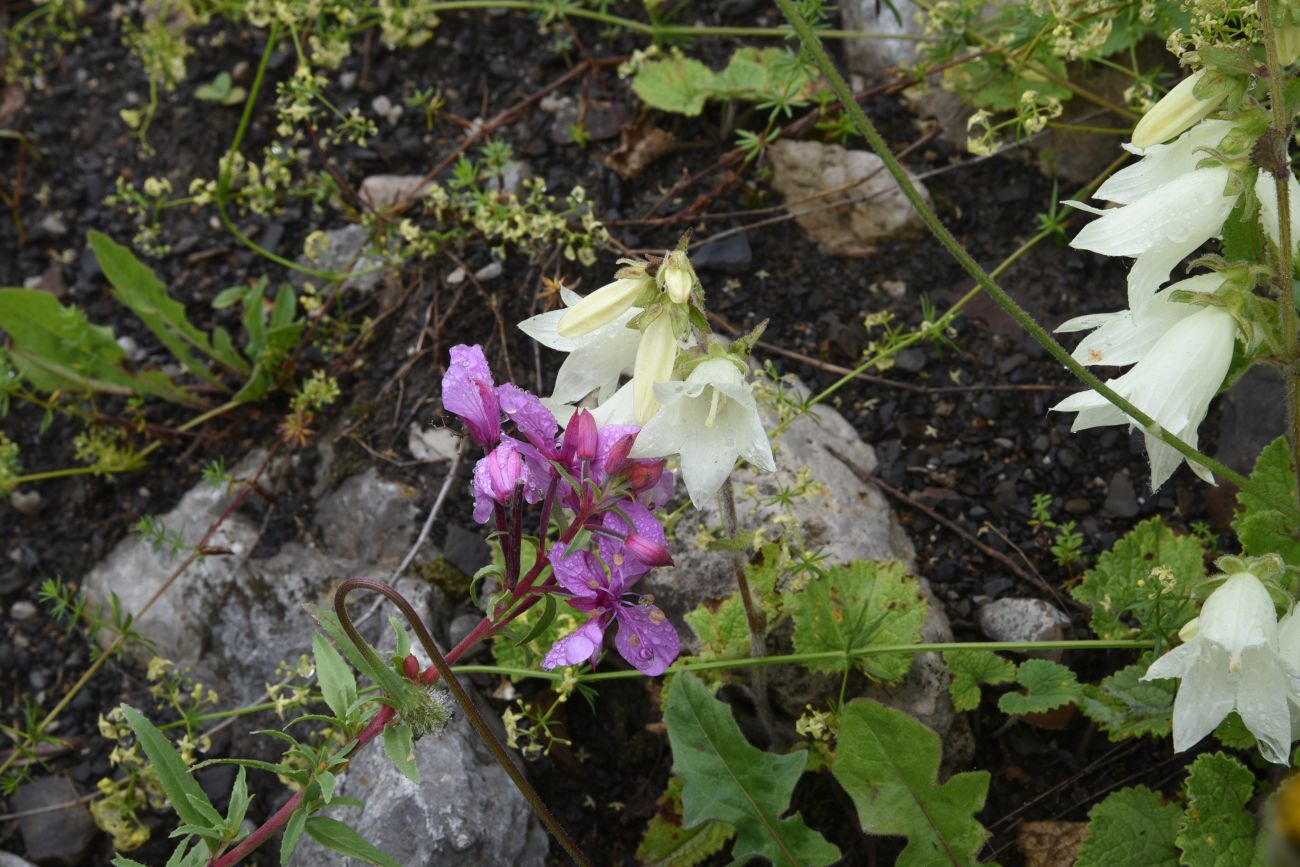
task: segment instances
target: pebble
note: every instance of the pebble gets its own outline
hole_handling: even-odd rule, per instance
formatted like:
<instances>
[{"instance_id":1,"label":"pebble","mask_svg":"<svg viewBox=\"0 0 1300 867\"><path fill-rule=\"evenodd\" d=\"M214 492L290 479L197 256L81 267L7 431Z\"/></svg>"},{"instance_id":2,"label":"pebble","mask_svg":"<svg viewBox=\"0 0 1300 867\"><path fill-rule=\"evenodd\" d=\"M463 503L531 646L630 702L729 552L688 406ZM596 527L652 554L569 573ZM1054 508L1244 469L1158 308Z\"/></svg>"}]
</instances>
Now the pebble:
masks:
<instances>
[{"instance_id":1,"label":"pebble","mask_svg":"<svg viewBox=\"0 0 1300 867\"><path fill-rule=\"evenodd\" d=\"M62 237L68 233L68 227L60 214L56 213L51 213L46 216L38 223L36 228L45 235L51 237Z\"/></svg>"},{"instance_id":2,"label":"pebble","mask_svg":"<svg viewBox=\"0 0 1300 867\"><path fill-rule=\"evenodd\" d=\"M479 269L475 273L475 278L481 282L489 281L497 278L501 276L504 270L502 262L494 261Z\"/></svg>"},{"instance_id":3,"label":"pebble","mask_svg":"<svg viewBox=\"0 0 1300 867\"><path fill-rule=\"evenodd\" d=\"M12 620L22 622L29 620L37 614L37 608L32 602L25 600L20 600L13 603L9 610L9 616Z\"/></svg>"},{"instance_id":4,"label":"pebble","mask_svg":"<svg viewBox=\"0 0 1300 867\"><path fill-rule=\"evenodd\" d=\"M488 545L480 536L465 529L457 524L450 524L443 548L443 555L447 562L466 575L473 575L491 560L491 551Z\"/></svg>"},{"instance_id":5,"label":"pebble","mask_svg":"<svg viewBox=\"0 0 1300 867\"><path fill-rule=\"evenodd\" d=\"M458 267L445 277L445 282L449 285L458 285L466 279L466 273L464 269Z\"/></svg>"},{"instance_id":6,"label":"pebble","mask_svg":"<svg viewBox=\"0 0 1300 867\"><path fill-rule=\"evenodd\" d=\"M1126 471L1120 470L1111 478L1106 498L1103 504L1101 513L1104 517L1123 518L1133 518L1139 513L1139 505L1134 487Z\"/></svg>"},{"instance_id":7,"label":"pebble","mask_svg":"<svg viewBox=\"0 0 1300 867\"><path fill-rule=\"evenodd\" d=\"M78 804L54 810L45 809L76 801L81 794L71 780L64 777L45 777L25 784L18 789L12 800L11 807L14 812L43 811L22 817L18 822L28 859L43 865L74 865L86 863L86 858L100 833L86 805Z\"/></svg>"},{"instance_id":8,"label":"pebble","mask_svg":"<svg viewBox=\"0 0 1300 867\"><path fill-rule=\"evenodd\" d=\"M10 505L19 513L26 516L33 516L39 512L43 504L43 497L36 489L19 489L13 491L10 496Z\"/></svg>"},{"instance_id":9,"label":"pebble","mask_svg":"<svg viewBox=\"0 0 1300 867\"><path fill-rule=\"evenodd\" d=\"M710 270L737 276L743 275L750 270L753 259L752 249L747 234L741 232L706 243L691 254L691 263L698 270Z\"/></svg>"},{"instance_id":10,"label":"pebble","mask_svg":"<svg viewBox=\"0 0 1300 867\"><path fill-rule=\"evenodd\" d=\"M1070 623L1069 617L1045 601L1038 599L1016 598L1004 598L983 605L978 609L977 618L980 629L990 640L1006 642L1037 642L1062 640L1065 636L1065 629ZM1061 653L1057 651L1039 651L1034 654L1049 658L1059 658Z\"/></svg>"}]
</instances>

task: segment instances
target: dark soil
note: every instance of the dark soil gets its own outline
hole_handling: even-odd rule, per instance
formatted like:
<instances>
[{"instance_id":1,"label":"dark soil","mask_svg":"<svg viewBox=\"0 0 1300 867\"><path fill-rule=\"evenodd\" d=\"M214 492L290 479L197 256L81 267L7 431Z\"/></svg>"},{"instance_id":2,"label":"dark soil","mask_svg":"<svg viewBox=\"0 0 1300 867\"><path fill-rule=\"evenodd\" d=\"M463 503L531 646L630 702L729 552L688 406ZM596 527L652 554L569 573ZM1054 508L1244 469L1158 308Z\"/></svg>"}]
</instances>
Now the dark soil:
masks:
<instances>
[{"instance_id":1,"label":"dark soil","mask_svg":"<svg viewBox=\"0 0 1300 867\"><path fill-rule=\"evenodd\" d=\"M990 302L980 298L957 320L950 344L909 348L883 376L901 384L852 382L833 401L880 457L879 477L1043 578L1027 582L921 512L901 504L900 513L918 551L918 567L947 609L957 640L980 640L973 611L985 599L1032 596L1059 603L1058 591L1074 576L1052 562L1049 536L1028 526L1032 495L1052 494L1054 518L1080 522L1088 561L1140 519L1162 513L1177 527L1225 519L1231 504L1182 470L1156 496L1149 495L1142 442L1115 428L1071 436L1068 419L1046 409L1072 388L1065 372ZM128 216L104 203L118 174L168 176L180 190L193 175L212 176L241 111L192 101L193 86L242 63L256 65L264 34L213 23L201 29L185 86L164 97L149 139L157 152L143 156L116 114L148 93L147 81L109 22L108 3L90 3L82 38L53 59L40 80L23 89L24 106L1 124L28 136L34 155L0 138L0 178L11 191L21 170L23 240L13 219L0 219L0 286L46 274L42 285L148 351L145 364L165 362L166 352L113 299L84 238L92 228L125 242L135 233ZM188 417L171 406L149 404L145 415L170 442L146 470L114 478L77 477L40 484L43 508L29 517L0 502L0 603L37 602L32 619L7 619L0 638L0 721L21 721L24 701L51 709L89 662L85 638L55 622L36 596L41 580L57 576L75 583L146 514L165 514L215 456L232 462L273 439L286 402L279 395L189 435L166 433ZM488 297L507 326L538 310L542 276L559 276L586 292L612 272L616 253L585 270L554 258L543 265L512 256L499 280L483 289L442 281L455 266L444 257L411 269L372 296L347 302L377 322L368 340L330 358L313 349L301 361L334 371L344 388L340 414L320 423L351 462L403 453L410 423L441 424L436 388L449 345L483 341L497 370L534 389L553 375L557 358L536 356L522 334L498 327ZM972 284L933 240L898 242L865 259L822 256L792 221L749 230L752 258L733 275L701 271L713 312L740 330L770 318L765 342L826 362L850 367L868 341L863 315L886 308L908 325L920 322L923 294L942 310ZM628 182L601 163L618 141L596 141L586 148L553 143L550 118L533 104L498 132L556 193L581 183L618 241L627 248L662 252L690 227L698 240L757 220L738 213L776 202L755 174L705 173L731 145L719 139L716 109L697 119L655 117L683 146ZM977 745L968 766L993 772L983 820L994 834L984 856L1019 864L1014 842L1021 821L1080 819L1109 789L1138 782L1168 790L1188 757L1172 758L1166 743L1112 745L1082 717L1064 719L1059 730L1009 724L989 697L970 719ZM344 111L384 93L396 103L419 87L442 87L451 117L491 117L560 77L586 56L613 59L640 45L624 35L611 44L593 26L576 25L573 51L555 54L533 20L521 14L451 13L442 22L433 49L392 53L366 43L343 66L359 83L336 94ZM672 766L667 740L656 728L656 684L623 683L602 688L593 712L577 700L566 705L568 731L583 750L558 753L531 766L538 786L579 840L602 863L634 863L633 852ZM1036 230L1031 217L1048 203L1053 183L1014 155L975 163L935 139L908 158L914 172L961 164L927 182L941 217L981 263L998 264ZM197 322L238 330L235 315L208 307L220 289L266 274L276 281L287 276L209 225L210 210L174 209L163 221L172 254L150 262ZM1049 327L1080 313L1123 307L1123 267L1048 241L1007 271L1001 282ZM58 718L59 746L47 764L88 790L110 770L95 719L106 709L144 694L143 673L112 661ZM346 147L331 156L349 184L376 173L424 173L456 145L462 130L445 120L426 132L422 113L408 110L397 127L384 126L366 148ZM842 847L850 864L891 863L894 841L861 839L848 801L827 774L804 780L797 798L810 822ZM30 471L70 465L76 426L60 418L43 430L41 409L16 401L3 423ZM241 228L274 251L293 259L311 229L343 225L343 217L296 201L275 217L241 219ZM558 89L556 95L611 100L629 121L639 108L627 85L606 64ZM864 105L897 151L921 136L916 120L896 97L875 97ZM274 506L264 545L291 537L312 503L292 495ZM392 459L383 472L421 488L427 510L442 480L440 473ZM1131 661L1119 653L1070 659L1084 678L1100 676ZM815 366L772 355L772 362L818 389L836 378ZM454 252L472 270L490 261L486 245L475 241ZM272 121L260 111L244 151L253 154L267 142ZM716 66L734 44L712 39L696 51ZM0 823L0 847L22 854L15 822ZM473 527L460 496L448 505L447 521ZM1067 603L1076 636L1086 636L1087 613ZM293 71L290 57L277 55L270 72L277 81ZM256 821L278 796L270 789L253 806ZM899 298L880 289L887 280L906 284ZM749 13L721 23L773 23ZM40 227L55 212L67 234ZM1202 430L1203 442L1215 443L1214 418ZM111 416L124 408L110 400L96 407ZM455 303L442 331L430 327ZM688 178L667 200L661 191ZM94 864L112 857L104 844Z\"/></svg>"}]
</instances>

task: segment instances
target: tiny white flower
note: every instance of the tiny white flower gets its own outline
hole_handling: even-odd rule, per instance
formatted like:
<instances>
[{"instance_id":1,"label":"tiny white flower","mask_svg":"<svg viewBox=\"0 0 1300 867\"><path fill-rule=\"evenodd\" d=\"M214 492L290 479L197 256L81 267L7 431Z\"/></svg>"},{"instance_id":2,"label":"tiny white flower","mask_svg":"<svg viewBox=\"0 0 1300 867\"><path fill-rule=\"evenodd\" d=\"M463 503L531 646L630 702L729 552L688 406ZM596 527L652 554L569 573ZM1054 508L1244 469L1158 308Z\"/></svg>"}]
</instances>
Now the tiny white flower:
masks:
<instances>
[{"instance_id":1,"label":"tiny white flower","mask_svg":"<svg viewBox=\"0 0 1300 867\"><path fill-rule=\"evenodd\" d=\"M1198 275L1175 283L1157 293L1149 304L1137 311L1127 310L1112 313L1090 314L1071 319L1059 326L1056 332L1092 331L1076 348L1072 354L1075 360L1085 365L1127 366L1137 363L1171 327L1201 309L1195 305L1172 301L1171 294L1179 290L1212 295L1224 282L1224 278L1216 273Z\"/></svg>"},{"instance_id":2,"label":"tiny white flower","mask_svg":"<svg viewBox=\"0 0 1300 867\"><path fill-rule=\"evenodd\" d=\"M1183 132L1212 113L1227 95L1227 87L1220 86L1209 99L1199 99L1193 92L1206 73L1206 69L1202 69L1184 79L1167 93L1139 121L1132 132L1132 144L1137 147L1149 147L1165 141Z\"/></svg>"},{"instance_id":3,"label":"tiny white flower","mask_svg":"<svg viewBox=\"0 0 1300 867\"><path fill-rule=\"evenodd\" d=\"M1273 601L1263 583L1249 571L1234 574L1208 597L1201 610L1196 637L1156 659L1142 679L1181 678L1173 710L1173 739L1176 752L1190 748L1215 729L1229 713L1235 709L1259 743L1262 754L1269 761L1288 765L1291 736L1290 696L1296 690L1294 673L1279 652L1279 626Z\"/></svg>"},{"instance_id":4,"label":"tiny white flower","mask_svg":"<svg viewBox=\"0 0 1300 867\"><path fill-rule=\"evenodd\" d=\"M681 474L694 506L701 508L719 490L731 472L738 456L764 471L773 472L775 465L767 435L760 420L751 385L736 364L724 357L701 362L684 381L663 382L655 386L655 393L663 408L642 428L631 453L631 457L663 457L679 453Z\"/></svg>"},{"instance_id":5,"label":"tiny white flower","mask_svg":"<svg viewBox=\"0 0 1300 867\"><path fill-rule=\"evenodd\" d=\"M637 423L644 424L652 418L659 408L655 390L656 385L671 379L677 352L678 345L669 313L665 310L645 326L636 354L632 384L634 409Z\"/></svg>"},{"instance_id":6,"label":"tiny white flower","mask_svg":"<svg viewBox=\"0 0 1300 867\"><path fill-rule=\"evenodd\" d=\"M590 332L615 320L632 306L640 294L654 283L647 275L622 277L597 289L566 310L558 320L557 333L563 337L576 337Z\"/></svg>"},{"instance_id":7,"label":"tiny white flower","mask_svg":"<svg viewBox=\"0 0 1300 867\"><path fill-rule=\"evenodd\" d=\"M634 363L641 338L641 331L627 327L629 321L642 311L640 307L628 307L612 321L577 336L561 336L558 325L567 310L556 310L534 316L518 324L520 329L546 347L569 354L558 372L554 390L548 401L557 404L572 404L599 389L602 401L615 391L621 373ZM569 289L561 289L561 296L570 311L583 299Z\"/></svg>"},{"instance_id":8,"label":"tiny white flower","mask_svg":"<svg viewBox=\"0 0 1300 867\"><path fill-rule=\"evenodd\" d=\"M1237 325L1231 315L1219 308L1204 307L1177 322L1159 337L1132 369L1106 383L1164 428L1195 448L1197 442L1197 430L1227 372L1233 353ZM1128 417L1096 392L1086 391L1069 396L1051 408L1055 411L1079 413L1071 428L1075 431L1102 426L1130 423ZM1182 455L1151 432L1145 432L1145 442L1151 466L1151 489L1158 489L1184 459ZM1191 461L1191 469L1205 481L1213 483L1213 475L1201 465Z\"/></svg>"}]
</instances>

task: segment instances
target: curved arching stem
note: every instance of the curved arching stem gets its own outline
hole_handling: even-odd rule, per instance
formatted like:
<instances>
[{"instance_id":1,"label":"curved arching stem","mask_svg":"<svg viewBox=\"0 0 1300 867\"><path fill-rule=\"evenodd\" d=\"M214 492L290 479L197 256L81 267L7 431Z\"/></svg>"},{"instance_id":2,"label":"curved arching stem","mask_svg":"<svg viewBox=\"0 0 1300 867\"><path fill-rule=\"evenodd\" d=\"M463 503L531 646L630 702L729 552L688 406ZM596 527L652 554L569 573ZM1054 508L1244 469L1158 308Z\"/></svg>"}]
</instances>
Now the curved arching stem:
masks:
<instances>
[{"instance_id":1,"label":"curved arching stem","mask_svg":"<svg viewBox=\"0 0 1300 867\"><path fill-rule=\"evenodd\" d=\"M472 700L451 669L449 662L439 649L422 620L408 601L389 584L369 578L350 578L338 586L334 599L335 611L342 628L361 653L374 657L372 661L383 664L353 626L346 609L346 597L354 590L367 590L384 596L398 607L433 663L442 681L449 689L470 723L547 828L576 863L583 866L592 864L550 811L512 759L508 751L485 721Z\"/></svg>"}]
</instances>

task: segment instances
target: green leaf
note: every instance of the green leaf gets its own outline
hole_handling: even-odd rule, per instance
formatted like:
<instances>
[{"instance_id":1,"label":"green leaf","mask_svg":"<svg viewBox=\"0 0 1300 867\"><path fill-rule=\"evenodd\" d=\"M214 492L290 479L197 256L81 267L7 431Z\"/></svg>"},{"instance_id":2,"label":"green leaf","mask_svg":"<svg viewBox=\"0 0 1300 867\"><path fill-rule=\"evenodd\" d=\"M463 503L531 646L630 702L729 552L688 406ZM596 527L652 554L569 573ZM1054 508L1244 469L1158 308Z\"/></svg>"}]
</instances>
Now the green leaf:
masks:
<instances>
[{"instance_id":1,"label":"green leaf","mask_svg":"<svg viewBox=\"0 0 1300 867\"><path fill-rule=\"evenodd\" d=\"M341 720L346 720L357 700L357 685L351 670L338 652L322 634L314 633L312 642L317 676L324 699L336 717Z\"/></svg>"},{"instance_id":2,"label":"green leaf","mask_svg":"<svg viewBox=\"0 0 1300 867\"><path fill-rule=\"evenodd\" d=\"M682 827L681 777L673 773L669 778L665 793L659 800L660 809L648 823L636 853L637 861L646 867L694 867L722 849L735 835L734 827L725 823L710 820L689 828Z\"/></svg>"},{"instance_id":3,"label":"green leaf","mask_svg":"<svg viewBox=\"0 0 1300 867\"><path fill-rule=\"evenodd\" d=\"M1300 567L1300 529L1282 513L1273 508L1249 489L1241 489L1237 495L1238 511L1233 523L1245 554L1256 556L1277 552L1289 565ZM1296 501L1296 482L1292 468L1291 455L1285 437L1280 437L1264 448L1258 457L1251 475L1253 481L1265 487L1275 496L1289 502Z\"/></svg>"},{"instance_id":4,"label":"green leaf","mask_svg":"<svg viewBox=\"0 0 1300 867\"><path fill-rule=\"evenodd\" d=\"M731 856L738 862L753 856L764 856L777 865L794 864L827 865L839 859L839 850L806 825L800 815L781 818L807 762L807 753L777 755L761 751L746 742L728 706L714 698L698 679L688 672L676 675L669 686L665 721L674 758L674 771L682 777L683 826L689 829L709 820L724 821L737 829Z\"/></svg>"},{"instance_id":5,"label":"green leaf","mask_svg":"<svg viewBox=\"0 0 1300 867\"><path fill-rule=\"evenodd\" d=\"M788 595L787 610L791 611L794 622L793 644L797 653L848 651L871 646L915 643L927 613L927 602L920 594L916 579L907 575L903 563L859 561L828 569L822 577L812 579L800 593ZM854 662L875 680L890 682L903 678L911 666L912 654L896 653L858 657ZM839 659L804 662L811 671L841 671L844 665Z\"/></svg>"},{"instance_id":6,"label":"green leaf","mask_svg":"<svg viewBox=\"0 0 1300 867\"><path fill-rule=\"evenodd\" d=\"M1196 607L1190 591L1205 578L1203 545L1196 537L1176 535L1160 518L1152 518L1139 524L1098 558L1096 566L1085 573L1081 582L1071 592L1074 598L1092 609L1090 625L1095 633L1102 639L1125 639L1142 636L1162 637L1183 625L1195 613ZM1157 567L1166 567L1170 589L1160 591L1159 578L1151 573Z\"/></svg>"},{"instance_id":7,"label":"green leaf","mask_svg":"<svg viewBox=\"0 0 1300 867\"><path fill-rule=\"evenodd\" d=\"M240 766L231 794L225 822L227 829L233 832L237 832L241 825L251 801L246 782L246 769Z\"/></svg>"},{"instance_id":8,"label":"green leaf","mask_svg":"<svg viewBox=\"0 0 1300 867\"><path fill-rule=\"evenodd\" d=\"M638 97L652 108L696 117L702 112L705 101L715 89L715 74L707 66L697 61L678 54L666 59L649 61L643 64L633 79L632 86Z\"/></svg>"},{"instance_id":9,"label":"green leaf","mask_svg":"<svg viewBox=\"0 0 1300 867\"><path fill-rule=\"evenodd\" d=\"M393 668L386 664L375 650L366 643L364 651L356 647L340 625L334 612L326 610L317 610L315 617L316 621L328 635L337 650L341 651L351 665L379 686L389 698L403 695L411 682L398 674Z\"/></svg>"},{"instance_id":10,"label":"green leaf","mask_svg":"<svg viewBox=\"0 0 1300 867\"><path fill-rule=\"evenodd\" d=\"M413 733L410 724L403 723L394 725L390 724L384 728L382 736L385 753L401 773L416 784L420 784L420 774L414 751Z\"/></svg>"},{"instance_id":11,"label":"green leaf","mask_svg":"<svg viewBox=\"0 0 1300 867\"><path fill-rule=\"evenodd\" d=\"M246 92L244 88L234 86L230 73L222 71L216 75L210 83L201 85L195 89L195 98L199 100L213 102L228 106L239 103L244 99Z\"/></svg>"},{"instance_id":12,"label":"green leaf","mask_svg":"<svg viewBox=\"0 0 1300 867\"><path fill-rule=\"evenodd\" d=\"M281 841L280 852L280 860L282 866L288 864L301 836L307 821L307 812L305 808L299 807L292 815L286 824Z\"/></svg>"},{"instance_id":13,"label":"green leaf","mask_svg":"<svg viewBox=\"0 0 1300 867\"><path fill-rule=\"evenodd\" d=\"M1179 860L1175 842L1181 811L1176 805L1162 803L1161 796L1142 785L1116 791L1090 810L1086 836L1074 867L1177 867Z\"/></svg>"},{"instance_id":14,"label":"green leaf","mask_svg":"<svg viewBox=\"0 0 1300 867\"><path fill-rule=\"evenodd\" d=\"M306 821L306 832L321 845L348 856L382 867L403 867L399 863L360 836L354 829L343 823L327 817L315 816Z\"/></svg>"},{"instance_id":15,"label":"green leaf","mask_svg":"<svg viewBox=\"0 0 1300 867\"><path fill-rule=\"evenodd\" d=\"M557 610L550 623L539 632L533 634L535 625L544 618L546 613L542 607L535 605L514 621L516 633L533 636L521 644L513 634L501 633L493 641L491 649L495 664L505 667L536 670L556 640L578 628L582 622L577 613L567 605Z\"/></svg>"},{"instance_id":16,"label":"green leaf","mask_svg":"<svg viewBox=\"0 0 1300 867\"><path fill-rule=\"evenodd\" d=\"M130 249L118 244L100 232L90 231L89 239L102 271L114 288L113 296L134 312L188 371L214 385L220 385L220 381L205 365L195 358L192 349L196 349L210 357L214 355L207 336L188 321L184 307L169 296L165 286L148 267L138 260Z\"/></svg>"},{"instance_id":17,"label":"green leaf","mask_svg":"<svg viewBox=\"0 0 1300 867\"><path fill-rule=\"evenodd\" d=\"M1027 694L1012 692L1001 695L998 706L1002 712L1011 715L1020 715L1046 712L1079 700L1082 692L1075 673L1067 667L1044 659L1032 659L1021 663L1017 672L1016 681L1027 690Z\"/></svg>"},{"instance_id":18,"label":"green leaf","mask_svg":"<svg viewBox=\"0 0 1300 867\"><path fill-rule=\"evenodd\" d=\"M1171 679L1141 681L1154 655L1146 654L1138 663L1124 668L1105 678L1096 685L1088 684L1082 687L1083 694L1078 703L1081 710L1101 727L1113 741L1148 735L1162 737L1169 735L1171 728L1172 705L1176 691L1176 681Z\"/></svg>"},{"instance_id":19,"label":"green leaf","mask_svg":"<svg viewBox=\"0 0 1300 867\"><path fill-rule=\"evenodd\" d=\"M203 790L193 778L179 754L159 729L135 709L123 704L121 708L127 723L135 735L154 769L159 782L173 808L184 823L212 830L215 837L219 837L222 823L220 814L215 811ZM216 824L209 819L213 814L217 817Z\"/></svg>"},{"instance_id":20,"label":"green leaf","mask_svg":"<svg viewBox=\"0 0 1300 867\"><path fill-rule=\"evenodd\" d=\"M315 776L315 781L319 788L322 802L327 805L332 801L335 791L337 783L336 777L329 771L321 770Z\"/></svg>"},{"instance_id":21,"label":"green leaf","mask_svg":"<svg viewBox=\"0 0 1300 867\"><path fill-rule=\"evenodd\" d=\"M1181 863L1193 867L1244 867L1259 863L1255 857L1256 819L1244 807L1254 793L1255 775L1238 761L1222 753L1200 755L1193 763L1184 784L1188 805L1175 841L1183 851Z\"/></svg>"},{"instance_id":22,"label":"green leaf","mask_svg":"<svg viewBox=\"0 0 1300 867\"><path fill-rule=\"evenodd\" d=\"M111 329L91 324L80 308L63 306L52 294L38 290L0 289L0 326L11 338L7 355L20 374L37 389L46 393L61 390L98 392L125 396L146 395L193 407L202 406L201 402L175 386L169 377L157 371L131 372L124 351L118 346Z\"/></svg>"},{"instance_id":23,"label":"green leaf","mask_svg":"<svg viewBox=\"0 0 1300 867\"><path fill-rule=\"evenodd\" d=\"M870 700L858 699L848 704L842 713L837 751L831 768L834 776L852 798L864 833L907 837L909 842L895 863L897 867L929 867L942 864L961 865L971 864L988 834L973 815L982 809L991 776L985 771L958 773L941 785L936 784L942 749L939 736L925 725L903 713Z\"/></svg>"},{"instance_id":24,"label":"green leaf","mask_svg":"<svg viewBox=\"0 0 1300 867\"><path fill-rule=\"evenodd\" d=\"M697 656L702 660L731 659L743 658L749 655L750 643L748 624L743 604L737 590L721 602L705 601L683 618L699 640L699 650Z\"/></svg>"},{"instance_id":25,"label":"green leaf","mask_svg":"<svg viewBox=\"0 0 1300 867\"><path fill-rule=\"evenodd\" d=\"M974 710L980 704L980 684L996 685L1009 682L1015 678L1016 664L990 651L978 650L962 650L943 653L943 657L952 677L949 689L954 708L958 712Z\"/></svg>"}]
</instances>

